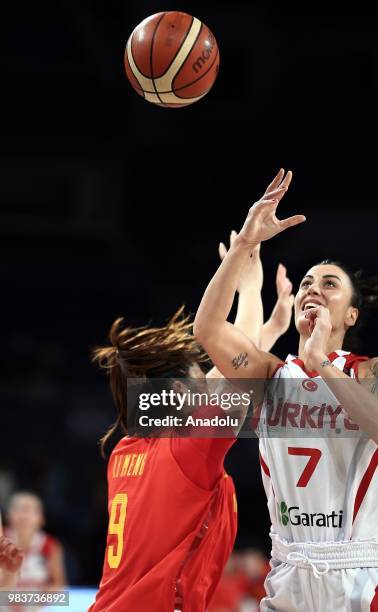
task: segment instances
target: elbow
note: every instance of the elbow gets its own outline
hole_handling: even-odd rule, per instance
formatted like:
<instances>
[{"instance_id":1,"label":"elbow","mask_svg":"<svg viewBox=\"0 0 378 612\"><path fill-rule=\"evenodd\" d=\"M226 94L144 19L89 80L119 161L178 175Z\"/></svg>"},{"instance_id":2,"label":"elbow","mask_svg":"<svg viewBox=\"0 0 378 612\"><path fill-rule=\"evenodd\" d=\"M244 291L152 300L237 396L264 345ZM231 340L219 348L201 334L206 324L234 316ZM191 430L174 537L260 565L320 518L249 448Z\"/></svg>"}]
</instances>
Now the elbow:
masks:
<instances>
[{"instance_id":1,"label":"elbow","mask_svg":"<svg viewBox=\"0 0 378 612\"><path fill-rule=\"evenodd\" d=\"M193 327L193 333L198 342L201 344L205 335L205 327L204 322L201 317L197 314L194 320Z\"/></svg>"},{"instance_id":2,"label":"elbow","mask_svg":"<svg viewBox=\"0 0 378 612\"><path fill-rule=\"evenodd\" d=\"M197 341L207 350L212 343L214 339L220 332L219 327L215 324L213 320L208 320L208 318L197 314L194 320L193 327L193 333Z\"/></svg>"}]
</instances>

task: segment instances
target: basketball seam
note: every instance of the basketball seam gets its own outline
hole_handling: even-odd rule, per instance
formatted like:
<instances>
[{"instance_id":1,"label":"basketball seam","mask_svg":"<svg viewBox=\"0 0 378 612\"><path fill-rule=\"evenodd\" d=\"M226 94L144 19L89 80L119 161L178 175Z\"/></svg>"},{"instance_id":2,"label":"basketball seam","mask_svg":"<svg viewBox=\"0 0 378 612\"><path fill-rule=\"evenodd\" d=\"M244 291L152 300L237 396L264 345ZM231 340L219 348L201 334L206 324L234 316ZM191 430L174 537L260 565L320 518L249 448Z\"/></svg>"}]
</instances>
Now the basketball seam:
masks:
<instances>
[{"instance_id":1,"label":"basketball seam","mask_svg":"<svg viewBox=\"0 0 378 612\"><path fill-rule=\"evenodd\" d=\"M192 15L191 18L191 22L178 49L177 49L176 53L169 64L161 75L155 77L158 79L162 78L167 73L174 62L182 47L187 39L189 33L193 25L194 21L194 17ZM164 17L165 16L170 14L169 13L165 13ZM202 21L201 23L201 28L202 26ZM190 54L191 50L191 48L189 52ZM162 93L166 93L164 92L159 92ZM151 69L152 71L152 66Z\"/></svg>"},{"instance_id":2,"label":"basketball seam","mask_svg":"<svg viewBox=\"0 0 378 612\"><path fill-rule=\"evenodd\" d=\"M192 85L202 79L211 69L214 65L219 55L219 47L212 63L208 68L201 76L187 84L184 85L179 88L165 91L159 91L160 94L164 94L175 93L180 91ZM140 90L145 92L146 93L153 94L156 92L154 91L149 91L145 90L141 87L140 86ZM211 89L207 90L208 91ZM183 99L185 98L180 98Z\"/></svg>"},{"instance_id":3,"label":"basketball seam","mask_svg":"<svg viewBox=\"0 0 378 612\"><path fill-rule=\"evenodd\" d=\"M135 59L133 52L133 39L135 32L138 28L139 27L135 28L130 37L131 38L130 51L133 57L134 62L138 69L138 70L142 76L148 79L151 79L151 76L149 76L143 73L140 68ZM155 29L157 28L160 22L164 17L167 13L163 12L157 23L155 27ZM127 48L127 43L126 45L126 50Z\"/></svg>"},{"instance_id":4,"label":"basketball seam","mask_svg":"<svg viewBox=\"0 0 378 612\"><path fill-rule=\"evenodd\" d=\"M208 68L201 76L187 84L186 85L176 89L172 88L172 92L176 94L176 92L180 91L188 87L201 80L212 68L218 57L219 53L219 47L212 63ZM172 86L174 87L174 82L173 80Z\"/></svg>"},{"instance_id":5,"label":"basketball seam","mask_svg":"<svg viewBox=\"0 0 378 612\"><path fill-rule=\"evenodd\" d=\"M201 25L197 35L190 48L183 63L180 67L178 71L175 75L172 80L172 91L174 94L174 82L182 67L185 63L194 47L197 42L202 30L204 24L201 21ZM184 40L174 59L176 58L182 46L186 40L190 30L194 22L194 20L192 17L192 23Z\"/></svg>"},{"instance_id":6,"label":"basketball seam","mask_svg":"<svg viewBox=\"0 0 378 612\"><path fill-rule=\"evenodd\" d=\"M162 75L155 76L153 68L153 60L154 46L156 39L158 28L166 16L170 14L169 12L163 12L155 26L151 40L150 53L150 68L151 76L145 75L140 69L135 60L132 47L134 32L131 34L130 49L131 56L135 63L135 67L143 78L149 81L153 86L154 90L145 89L138 79L127 56L127 60L130 69L138 85L133 84L133 88L142 94L145 99L147 95L156 96L158 100L157 104L163 106L169 105L178 106L183 106L191 104L191 102L201 98L210 90L214 83L202 94L193 98L189 98L181 97L177 92L182 92L205 77L213 68L220 54L217 45L217 51L213 60L204 73L197 78L174 90L174 83L181 70L199 39L205 24L201 23L197 34L186 54L186 58L172 79L171 84L171 89L166 91L159 91L156 81L163 78L168 73L188 39L189 34L193 26L195 19L191 15L191 22L181 43L174 56ZM180 101L176 103L163 101L162 96L171 94Z\"/></svg>"},{"instance_id":7,"label":"basketball seam","mask_svg":"<svg viewBox=\"0 0 378 612\"><path fill-rule=\"evenodd\" d=\"M156 79L157 87L160 93L163 85L161 81L165 81L165 89L168 85L168 91L172 91L173 83L177 74L179 74L196 44L203 28L203 24L198 18L193 18L192 24L184 40L178 51L170 68L160 77Z\"/></svg>"},{"instance_id":8,"label":"basketball seam","mask_svg":"<svg viewBox=\"0 0 378 612\"><path fill-rule=\"evenodd\" d=\"M133 70L128 57L127 50L127 46L126 44L125 61L125 65L127 61L127 63L129 67L131 73L139 85L139 87L134 85L130 79L130 83L135 91L136 90L137 90L143 93L143 97L145 100L145 93L149 93L151 92L146 92L141 85L138 79ZM132 50L130 46L130 50L132 54ZM149 77L144 77L147 78Z\"/></svg>"},{"instance_id":9,"label":"basketball seam","mask_svg":"<svg viewBox=\"0 0 378 612\"><path fill-rule=\"evenodd\" d=\"M166 13L163 13L162 17L159 20L155 27L151 42L150 51L150 67L152 83L155 90L155 94L156 94L161 103L163 102L160 97L155 84L155 80L153 70L153 63L152 59L153 55L154 40L155 40L156 33L160 24L164 17L165 17Z\"/></svg>"},{"instance_id":10,"label":"basketball seam","mask_svg":"<svg viewBox=\"0 0 378 612\"><path fill-rule=\"evenodd\" d=\"M155 104L168 105L175 105L182 106L189 105L193 103L193 98L181 98L177 96L180 100L184 101L183 103L179 102L165 102L157 103ZM210 91L211 87L199 96L195 96L194 99L197 100L201 99L203 97ZM176 93L174 92L166 92L169 93ZM186 103L184 102L187 101Z\"/></svg>"},{"instance_id":11,"label":"basketball seam","mask_svg":"<svg viewBox=\"0 0 378 612\"><path fill-rule=\"evenodd\" d=\"M199 95L200 96L196 96L189 98L184 98L176 95L174 91L172 90L164 92L160 92L160 94L171 94L169 93L175 94L176 98L183 101L183 103L179 102L164 102L160 100L160 102L154 102L154 104L159 105L165 106L170 105L184 106L192 104L195 101L200 99L206 95L212 87L212 86L204 92ZM133 85L132 86L135 91L139 91L145 94L151 94L156 95L155 92L144 90Z\"/></svg>"},{"instance_id":12,"label":"basketball seam","mask_svg":"<svg viewBox=\"0 0 378 612\"><path fill-rule=\"evenodd\" d=\"M143 75L140 71L138 66L135 61L132 50L132 42L130 38L127 44L126 51L127 59L131 68L132 72L137 80L140 86L142 91L145 93L149 92L152 80L151 77L147 77ZM156 93L152 93L153 96L156 96ZM149 85L144 84L143 81L144 81ZM146 98L146 96L143 97Z\"/></svg>"},{"instance_id":13,"label":"basketball seam","mask_svg":"<svg viewBox=\"0 0 378 612\"><path fill-rule=\"evenodd\" d=\"M200 80L210 71L217 59L219 55L219 48L217 48L217 51L214 59L210 66L208 68L201 76L187 84L184 85L179 88L165 91L161 91L158 93L162 94L175 93L180 91L192 85ZM155 91L149 91L145 90L141 87L140 86L141 91L143 91L146 93L155 93Z\"/></svg>"}]
</instances>

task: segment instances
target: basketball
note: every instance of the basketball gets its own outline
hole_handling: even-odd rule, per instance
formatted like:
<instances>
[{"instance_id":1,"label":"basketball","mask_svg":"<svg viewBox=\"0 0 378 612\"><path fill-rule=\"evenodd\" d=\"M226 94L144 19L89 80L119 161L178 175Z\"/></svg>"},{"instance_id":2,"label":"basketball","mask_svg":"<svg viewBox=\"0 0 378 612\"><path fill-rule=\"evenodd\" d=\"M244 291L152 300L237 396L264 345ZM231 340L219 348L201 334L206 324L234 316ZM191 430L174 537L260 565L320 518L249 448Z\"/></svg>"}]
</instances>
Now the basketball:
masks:
<instances>
[{"instance_id":1,"label":"basketball","mask_svg":"<svg viewBox=\"0 0 378 612\"><path fill-rule=\"evenodd\" d=\"M175 108L187 106L199 100L207 94L216 80L219 68L219 50L215 37L207 26L198 19L186 13L173 11L154 14L141 22L132 32L127 43L124 57L126 74L134 90L148 101L160 106Z\"/></svg>"}]
</instances>

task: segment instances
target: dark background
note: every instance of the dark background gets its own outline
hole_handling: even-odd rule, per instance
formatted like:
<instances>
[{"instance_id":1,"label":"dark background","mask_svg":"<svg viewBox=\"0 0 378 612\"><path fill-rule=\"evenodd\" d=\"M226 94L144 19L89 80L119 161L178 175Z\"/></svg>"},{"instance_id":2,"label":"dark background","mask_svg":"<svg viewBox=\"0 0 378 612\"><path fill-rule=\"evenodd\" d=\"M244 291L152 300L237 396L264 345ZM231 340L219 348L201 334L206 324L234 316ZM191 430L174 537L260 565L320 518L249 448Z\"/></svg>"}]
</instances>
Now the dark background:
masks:
<instances>
[{"instance_id":1,"label":"dark background","mask_svg":"<svg viewBox=\"0 0 378 612\"><path fill-rule=\"evenodd\" d=\"M326 257L339 257L355 269L361 267L368 273L376 272L376 123L378 80L378 50L375 19L362 2L352 7L325 2L276 5L270 2L176 2L171 6L157 2L57 0L49 3L8 3L3 9L1 69L2 90L0 207L2 314L0 392L2 423L0 501L3 511L10 490L21 487L36 490L46 502L47 528L65 543L70 583L97 584L101 571L106 525L105 463L101 460L96 443L115 415L104 377L89 364L89 348L104 341L111 322L122 313L130 324L161 323L183 303L193 313L217 264L217 245L234 228L239 230L248 209L281 166L294 170L293 184L281 207L281 217L304 212L308 221L267 243L262 250L265 274L263 298L267 316L275 300L274 274L279 260L286 264L296 287L307 267ZM149 14L168 9L192 13L212 28L221 49L221 69L215 86L203 100L185 109L162 109L142 100L132 91L123 71L123 48L132 29ZM240 515L238 547L258 545L269 551L267 509L260 481L256 443L241 439L231 452L227 463L238 488ZM273 349L280 357L297 350L293 328ZM376 354L375 320L364 334L363 353Z\"/></svg>"}]
</instances>

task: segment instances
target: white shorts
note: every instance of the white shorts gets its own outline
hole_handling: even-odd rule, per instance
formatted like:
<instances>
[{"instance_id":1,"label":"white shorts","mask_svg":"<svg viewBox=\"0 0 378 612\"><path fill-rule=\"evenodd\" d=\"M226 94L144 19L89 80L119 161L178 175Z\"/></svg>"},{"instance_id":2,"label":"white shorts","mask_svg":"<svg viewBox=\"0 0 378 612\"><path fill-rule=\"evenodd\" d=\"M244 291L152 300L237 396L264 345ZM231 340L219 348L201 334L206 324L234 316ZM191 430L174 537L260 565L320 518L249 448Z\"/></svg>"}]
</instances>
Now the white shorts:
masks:
<instances>
[{"instance_id":1,"label":"white shorts","mask_svg":"<svg viewBox=\"0 0 378 612\"><path fill-rule=\"evenodd\" d=\"M378 541L359 541L312 543L289 543L272 534L273 547L272 551L271 570L265 581L266 596L260 603L260 612L378 612Z\"/></svg>"}]
</instances>

